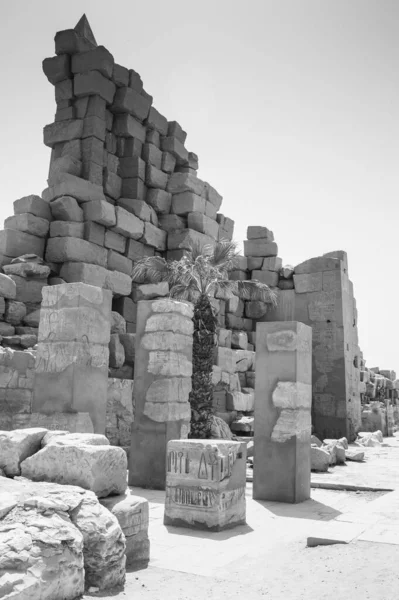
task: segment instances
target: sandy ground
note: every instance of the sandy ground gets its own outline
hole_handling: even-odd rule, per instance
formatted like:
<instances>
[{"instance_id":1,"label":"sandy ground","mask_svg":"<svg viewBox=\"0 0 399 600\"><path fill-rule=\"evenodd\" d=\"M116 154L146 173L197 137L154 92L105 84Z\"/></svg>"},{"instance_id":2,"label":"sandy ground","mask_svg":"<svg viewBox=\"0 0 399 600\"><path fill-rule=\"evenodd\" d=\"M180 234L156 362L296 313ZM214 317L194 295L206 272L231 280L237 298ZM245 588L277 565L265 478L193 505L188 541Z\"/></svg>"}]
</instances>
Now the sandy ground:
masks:
<instances>
[{"instance_id":1,"label":"sandy ground","mask_svg":"<svg viewBox=\"0 0 399 600\"><path fill-rule=\"evenodd\" d=\"M212 533L163 526L163 492L132 489L132 493L147 497L150 505L150 520L151 560L148 569L127 573L125 589L85 595L86 599L97 597L119 600L217 600L238 599L307 600L312 597L321 600L399 600L399 489L391 492L351 491L324 489L312 489L312 499L297 505L253 501L252 496L252 483L247 483L247 525L226 532ZM367 485L377 482L381 489L397 489L399 466L398 440L392 438L384 448L367 452L366 463L352 463L349 469L342 468L330 476L343 483ZM347 542L329 546L307 547L308 536L331 537Z\"/></svg>"}]
</instances>

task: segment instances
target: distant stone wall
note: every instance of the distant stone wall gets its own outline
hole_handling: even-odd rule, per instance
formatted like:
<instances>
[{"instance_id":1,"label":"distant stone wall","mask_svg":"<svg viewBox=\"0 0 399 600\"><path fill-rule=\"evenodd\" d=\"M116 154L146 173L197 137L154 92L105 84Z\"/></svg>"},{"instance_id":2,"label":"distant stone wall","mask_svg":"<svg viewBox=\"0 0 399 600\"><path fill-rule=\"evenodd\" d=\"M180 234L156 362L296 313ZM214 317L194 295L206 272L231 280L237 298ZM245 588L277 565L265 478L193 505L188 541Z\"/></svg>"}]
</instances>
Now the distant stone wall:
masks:
<instances>
[{"instance_id":1,"label":"distant stone wall","mask_svg":"<svg viewBox=\"0 0 399 600\"><path fill-rule=\"evenodd\" d=\"M7 431L24 427L26 423L30 421L32 409L32 403L34 379L35 352L30 350L22 351L14 350L10 348L0 348L0 430Z\"/></svg>"}]
</instances>

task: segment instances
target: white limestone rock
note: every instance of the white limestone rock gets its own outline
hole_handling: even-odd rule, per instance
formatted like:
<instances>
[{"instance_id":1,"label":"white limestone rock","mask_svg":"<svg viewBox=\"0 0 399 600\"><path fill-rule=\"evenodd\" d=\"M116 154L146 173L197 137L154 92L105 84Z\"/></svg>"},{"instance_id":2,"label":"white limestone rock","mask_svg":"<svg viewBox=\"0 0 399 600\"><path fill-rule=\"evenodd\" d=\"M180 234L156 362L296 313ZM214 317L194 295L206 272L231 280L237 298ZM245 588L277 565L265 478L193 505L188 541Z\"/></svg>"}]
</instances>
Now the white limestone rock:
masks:
<instances>
[{"instance_id":1,"label":"white limestone rock","mask_svg":"<svg viewBox=\"0 0 399 600\"><path fill-rule=\"evenodd\" d=\"M47 431L45 428L28 428L26 429L16 430L7 432L5 431L0 431L0 466L6 475L10 477L20 475L20 465L24 460L40 450L41 442Z\"/></svg>"},{"instance_id":2,"label":"white limestone rock","mask_svg":"<svg viewBox=\"0 0 399 600\"><path fill-rule=\"evenodd\" d=\"M34 455L24 460L21 466L22 475L34 481L48 481L62 484L77 485L85 489L93 491L98 497L105 497L112 494L120 494L124 492L127 486L126 480L127 464L126 452L122 448L103 445L55 445L64 438L60 436L54 443L50 443Z\"/></svg>"},{"instance_id":3,"label":"white limestone rock","mask_svg":"<svg viewBox=\"0 0 399 600\"><path fill-rule=\"evenodd\" d=\"M328 469L330 462L330 454L325 449L319 448L315 446L311 446L311 471L324 472L328 471Z\"/></svg>"}]
</instances>

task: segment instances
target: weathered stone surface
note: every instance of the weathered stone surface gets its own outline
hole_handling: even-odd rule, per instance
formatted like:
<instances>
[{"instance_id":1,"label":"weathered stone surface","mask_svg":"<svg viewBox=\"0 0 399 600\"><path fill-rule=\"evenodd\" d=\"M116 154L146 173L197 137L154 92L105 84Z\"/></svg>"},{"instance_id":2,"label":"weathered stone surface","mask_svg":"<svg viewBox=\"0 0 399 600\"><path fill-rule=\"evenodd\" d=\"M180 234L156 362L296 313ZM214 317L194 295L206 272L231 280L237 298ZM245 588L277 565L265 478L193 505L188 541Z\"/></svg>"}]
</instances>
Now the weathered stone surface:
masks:
<instances>
[{"instance_id":1,"label":"weathered stone surface","mask_svg":"<svg viewBox=\"0 0 399 600\"><path fill-rule=\"evenodd\" d=\"M138 139L141 143L145 144L146 132L145 127L138 121L132 116L128 114L119 114L115 115L113 125L113 133L118 136L130 138L130 137Z\"/></svg>"},{"instance_id":2,"label":"weathered stone surface","mask_svg":"<svg viewBox=\"0 0 399 600\"><path fill-rule=\"evenodd\" d=\"M53 443L48 445L32 456L22 461L21 468L22 475L34 481L47 481L70 485L76 485L92 491L99 497L105 497L112 494L119 494L124 492L126 488L126 477L127 461L125 452L120 448L110 446L84 445L79 446L59 445ZM63 438L59 437L58 443Z\"/></svg>"},{"instance_id":3,"label":"weathered stone surface","mask_svg":"<svg viewBox=\"0 0 399 600\"><path fill-rule=\"evenodd\" d=\"M296 266L295 267L294 271L296 275L303 274L307 274L318 273L324 271L344 271L344 262L338 258L323 256L319 257L313 258L303 262Z\"/></svg>"},{"instance_id":4,"label":"weathered stone surface","mask_svg":"<svg viewBox=\"0 0 399 600\"><path fill-rule=\"evenodd\" d=\"M72 120L59 121L45 126L43 132L45 146L54 147L58 143L66 142L74 139L78 139L82 136L83 128L83 119L70 119Z\"/></svg>"},{"instance_id":5,"label":"weathered stone surface","mask_svg":"<svg viewBox=\"0 0 399 600\"><path fill-rule=\"evenodd\" d=\"M112 108L112 112L117 114L120 113L126 113L131 115L141 121L145 120L149 113L152 101L149 98L142 95L132 88L126 87L119 87L116 92Z\"/></svg>"},{"instance_id":6,"label":"weathered stone surface","mask_svg":"<svg viewBox=\"0 0 399 600\"><path fill-rule=\"evenodd\" d=\"M108 446L110 441L103 435L91 433L85 433L79 432L71 433L67 431L63 432L57 431L55 432L48 432L42 441L42 448L49 445L64 446L79 446L83 445L96 446Z\"/></svg>"},{"instance_id":7,"label":"weathered stone surface","mask_svg":"<svg viewBox=\"0 0 399 600\"><path fill-rule=\"evenodd\" d=\"M49 203L45 201L39 196L33 195L23 197L13 202L14 214L30 213L36 216L44 219L51 220L51 214L50 210Z\"/></svg>"},{"instance_id":8,"label":"weathered stone surface","mask_svg":"<svg viewBox=\"0 0 399 600\"><path fill-rule=\"evenodd\" d=\"M311 446L311 471L325 472L329 470L328 469L330 462L330 456L329 452L321 448L315 446Z\"/></svg>"},{"instance_id":9,"label":"weathered stone surface","mask_svg":"<svg viewBox=\"0 0 399 600\"><path fill-rule=\"evenodd\" d=\"M114 231L120 234L133 239L137 240L141 238L144 232L144 222L139 219L134 215L130 213L124 209L120 207L116 207L116 224L114 228Z\"/></svg>"},{"instance_id":10,"label":"weathered stone surface","mask_svg":"<svg viewBox=\"0 0 399 600\"><path fill-rule=\"evenodd\" d=\"M84 222L84 214L82 208L80 208L76 199L70 196L63 196L51 202L51 210L53 218L58 220L71 222L73 221L80 222Z\"/></svg>"},{"instance_id":11,"label":"weathered stone surface","mask_svg":"<svg viewBox=\"0 0 399 600\"><path fill-rule=\"evenodd\" d=\"M178 165L184 165L188 160L188 152L182 143L175 137L166 136L162 138L161 146L163 151L168 152L174 156Z\"/></svg>"},{"instance_id":12,"label":"weathered stone surface","mask_svg":"<svg viewBox=\"0 0 399 600\"><path fill-rule=\"evenodd\" d=\"M85 73L79 73L74 76L74 95L77 97L92 95L97 95L104 99L108 105L112 103L115 93L116 88L114 83L106 78L98 71L92 71Z\"/></svg>"},{"instance_id":13,"label":"weathered stone surface","mask_svg":"<svg viewBox=\"0 0 399 600\"><path fill-rule=\"evenodd\" d=\"M191 245L196 243L202 246L207 245L214 245L215 241L214 239L201 233L191 229L185 229L183 230L174 232L170 232L167 239L167 244L168 250L189 249L193 246Z\"/></svg>"},{"instance_id":14,"label":"weathered stone surface","mask_svg":"<svg viewBox=\"0 0 399 600\"><path fill-rule=\"evenodd\" d=\"M126 333L126 322L122 315L115 311L111 311L111 334L122 334Z\"/></svg>"},{"instance_id":15,"label":"weathered stone surface","mask_svg":"<svg viewBox=\"0 0 399 600\"><path fill-rule=\"evenodd\" d=\"M248 337L246 333L247 332L239 331L233 331L231 334L231 347L235 349L240 349L247 350L248 341Z\"/></svg>"},{"instance_id":16,"label":"weathered stone surface","mask_svg":"<svg viewBox=\"0 0 399 600\"><path fill-rule=\"evenodd\" d=\"M52 186L43 191L42 195L44 200L50 202L62 196L71 196L78 200L80 203L105 199L102 185L98 185L86 180L68 173L59 173L54 179Z\"/></svg>"},{"instance_id":17,"label":"weathered stone surface","mask_svg":"<svg viewBox=\"0 0 399 600\"><path fill-rule=\"evenodd\" d=\"M149 552L150 546L148 536L149 512L148 501L144 498L126 493L126 494L110 498L100 500L100 503L112 513L116 518L126 538L126 564L131 567L136 566L144 566L149 560Z\"/></svg>"},{"instance_id":18,"label":"weathered stone surface","mask_svg":"<svg viewBox=\"0 0 399 600\"><path fill-rule=\"evenodd\" d=\"M65 237L84 238L85 224L81 222L67 221L63 221L53 221L50 225L50 237Z\"/></svg>"},{"instance_id":19,"label":"weathered stone surface","mask_svg":"<svg viewBox=\"0 0 399 600\"><path fill-rule=\"evenodd\" d=\"M42 428L30 428L32 429L17 430L6 432L0 432L0 468L2 468L7 476L16 476L20 474L20 466L22 462L40 449L42 439L46 433L46 429Z\"/></svg>"},{"instance_id":20,"label":"weathered stone surface","mask_svg":"<svg viewBox=\"0 0 399 600\"><path fill-rule=\"evenodd\" d=\"M212 530L221 530L245 523L245 495L246 443L214 440L211 445L206 441L173 440L168 443L166 494L164 521L165 525L181 526Z\"/></svg>"},{"instance_id":21,"label":"weathered stone surface","mask_svg":"<svg viewBox=\"0 0 399 600\"><path fill-rule=\"evenodd\" d=\"M175 173L170 177L167 190L173 194L176 194L188 191L199 196L203 194L205 186L204 182L199 179L194 175L187 173Z\"/></svg>"},{"instance_id":22,"label":"weathered stone surface","mask_svg":"<svg viewBox=\"0 0 399 600\"><path fill-rule=\"evenodd\" d=\"M263 317L267 312L268 306L265 302L259 301L250 301L245 303L245 317L252 319L259 319Z\"/></svg>"},{"instance_id":23,"label":"weathered stone surface","mask_svg":"<svg viewBox=\"0 0 399 600\"><path fill-rule=\"evenodd\" d=\"M24 303L12 300L8 300L6 304L5 315L4 317L5 321L13 325L19 325L22 321L26 315L26 307Z\"/></svg>"},{"instance_id":24,"label":"weathered stone surface","mask_svg":"<svg viewBox=\"0 0 399 600\"><path fill-rule=\"evenodd\" d=\"M87 433L93 433L93 425L89 413L78 412L76 413L54 413L50 415L39 413L30 413L26 425L19 424L19 428L44 428L49 430L42 439L42 445L45 445L45 440L47 439L53 434L59 433L60 431L74 433L80 432Z\"/></svg>"},{"instance_id":25,"label":"weathered stone surface","mask_svg":"<svg viewBox=\"0 0 399 600\"><path fill-rule=\"evenodd\" d=\"M116 225L115 207L108 202L104 201L94 201L85 203L83 207L84 215L84 219L88 221L93 221L107 227L112 227Z\"/></svg>"},{"instance_id":26,"label":"weathered stone surface","mask_svg":"<svg viewBox=\"0 0 399 600\"><path fill-rule=\"evenodd\" d=\"M1 231L0 232L0 255L12 258L17 257L23 254L35 254L41 258L43 255L45 240L42 238L21 231L10 229L6 229Z\"/></svg>"},{"instance_id":27,"label":"weathered stone surface","mask_svg":"<svg viewBox=\"0 0 399 600\"><path fill-rule=\"evenodd\" d=\"M16 297L16 292L17 290L15 282L7 274L0 273L0 297L4 298L13 299Z\"/></svg>"},{"instance_id":28,"label":"weathered stone surface","mask_svg":"<svg viewBox=\"0 0 399 600\"><path fill-rule=\"evenodd\" d=\"M112 77L114 62L113 58L109 51L103 46L99 46L86 52L74 54L71 59L71 69L73 74L82 73L94 70L99 72L109 79Z\"/></svg>"},{"instance_id":29,"label":"weathered stone surface","mask_svg":"<svg viewBox=\"0 0 399 600\"><path fill-rule=\"evenodd\" d=\"M274 242L269 242L261 240L244 240L244 255L250 257L273 257L278 255L278 245Z\"/></svg>"},{"instance_id":30,"label":"weathered stone surface","mask_svg":"<svg viewBox=\"0 0 399 600\"><path fill-rule=\"evenodd\" d=\"M159 251L166 251L166 242L167 236L166 232L160 229L149 222L145 222L143 235L141 239L143 243L154 248Z\"/></svg>"},{"instance_id":31,"label":"weathered stone surface","mask_svg":"<svg viewBox=\"0 0 399 600\"><path fill-rule=\"evenodd\" d=\"M49 230L49 221L40 217L38 217L29 213L21 213L7 218L4 222L4 229L12 229L26 232L39 237L46 237Z\"/></svg>"},{"instance_id":32,"label":"weathered stone surface","mask_svg":"<svg viewBox=\"0 0 399 600\"><path fill-rule=\"evenodd\" d=\"M249 226L247 229L247 236L248 240L261 239L265 240L269 242L274 242L274 237L273 232L265 227L261 226Z\"/></svg>"},{"instance_id":33,"label":"weathered stone surface","mask_svg":"<svg viewBox=\"0 0 399 600\"><path fill-rule=\"evenodd\" d=\"M83 260L88 263L101 266L106 268L108 255L107 250L80 238L65 237L49 238L46 249L46 260L49 262L59 263L72 262L80 262Z\"/></svg>"},{"instance_id":34,"label":"weathered stone surface","mask_svg":"<svg viewBox=\"0 0 399 600\"><path fill-rule=\"evenodd\" d=\"M315 272L310 274L294 274L293 279L296 293L318 292L323 290L323 272Z\"/></svg>"},{"instance_id":35,"label":"weathered stone surface","mask_svg":"<svg viewBox=\"0 0 399 600\"><path fill-rule=\"evenodd\" d=\"M311 375L311 328L299 322L273 322L271 323L259 323L257 328L256 379L255 420L254 441L256 449L256 455L254 473L254 498L291 502L299 502L310 498L310 446L311 424L310 412L312 400ZM265 461L266 455L272 459Z\"/></svg>"},{"instance_id":36,"label":"weathered stone surface","mask_svg":"<svg viewBox=\"0 0 399 600\"><path fill-rule=\"evenodd\" d=\"M205 215L197 212L193 212L188 214L188 227L195 230L207 235L217 240L219 231L219 226L216 222Z\"/></svg>"},{"instance_id":37,"label":"weathered stone surface","mask_svg":"<svg viewBox=\"0 0 399 600\"><path fill-rule=\"evenodd\" d=\"M83 537L80 531L72 524L69 513L79 502L81 498L79 493L72 494L65 490L51 490L50 495L46 490L38 489L35 484L13 480L5 480L1 485L8 502L7 512L1 521L0 543L2 550L0 558L0 592L2 597L29 600L74 600L84 592L84 580Z\"/></svg>"},{"instance_id":38,"label":"weathered stone surface","mask_svg":"<svg viewBox=\"0 0 399 600\"><path fill-rule=\"evenodd\" d=\"M125 447L129 446L131 437L131 428L134 418L133 389L134 381L130 379L108 378L107 408L107 416L106 435L112 445Z\"/></svg>"},{"instance_id":39,"label":"weathered stone surface","mask_svg":"<svg viewBox=\"0 0 399 600\"><path fill-rule=\"evenodd\" d=\"M173 194L172 199L171 212L178 215L182 216L186 216L190 213L205 213L205 199L199 195L196 194L190 191L184 191L186 192L177 193Z\"/></svg>"},{"instance_id":40,"label":"weathered stone surface","mask_svg":"<svg viewBox=\"0 0 399 600\"><path fill-rule=\"evenodd\" d=\"M228 410L233 410L243 412L250 412L254 410L255 400L254 390L250 390L252 391L244 393L239 391L228 392L227 394L226 405Z\"/></svg>"},{"instance_id":41,"label":"weathered stone surface","mask_svg":"<svg viewBox=\"0 0 399 600\"><path fill-rule=\"evenodd\" d=\"M125 361L125 355L124 348L121 343L118 334L111 334L110 338L109 347L109 365L114 368L118 368L122 367Z\"/></svg>"},{"instance_id":42,"label":"weathered stone surface","mask_svg":"<svg viewBox=\"0 0 399 600\"><path fill-rule=\"evenodd\" d=\"M364 451L350 450L346 450L345 452L346 460L357 462L362 462L364 459L365 454Z\"/></svg>"}]
</instances>

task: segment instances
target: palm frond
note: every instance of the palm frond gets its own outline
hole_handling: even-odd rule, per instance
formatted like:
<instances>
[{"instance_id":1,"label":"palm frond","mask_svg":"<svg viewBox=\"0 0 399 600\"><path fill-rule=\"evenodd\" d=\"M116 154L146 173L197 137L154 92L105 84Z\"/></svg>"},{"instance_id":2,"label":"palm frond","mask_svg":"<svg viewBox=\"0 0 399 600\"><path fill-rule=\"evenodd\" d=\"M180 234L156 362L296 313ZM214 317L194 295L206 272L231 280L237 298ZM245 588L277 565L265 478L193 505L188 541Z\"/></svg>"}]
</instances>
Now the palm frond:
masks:
<instances>
[{"instance_id":1,"label":"palm frond","mask_svg":"<svg viewBox=\"0 0 399 600\"><path fill-rule=\"evenodd\" d=\"M217 267L223 270L228 271L234 269L235 263L238 256L237 243L233 241L222 240L215 243L213 251L210 257L209 261L212 266Z\"/></svg>"},{"instance_id":2,"label":"palm frond","mask_svg":"<svg viewBox=\"0 0 399 600\"><path fill-rule=\"evenodd\" d=\"M163 258L156 256L151 257L147 257L138 261L133 268L132 277L133 281L137 283L157 283L163 281L168 281L169 271L170 273L169 263Z\"/></svg>"},{"instance_id":3,"label":"palm frond","mask_svg":"<svg viewBox=\"0 0 399 600\"><path fill-rule=\"evenodd\" d=\"M239 297L244 300L259 300L271 305L276 306L277 304L277 293L267 285L256 280L252 280L248 281L235 281L236 286Z\"/></svg>"},{"instance_id":4,"label":"palm frond","mask_svg":"<svg viewBox=\"0 0 399 600\"><path fill-rule=\"evenodd\" d=\"M234 297L232 296L237 295L238 291L236 283L238 282L234 281L226 279L227 280L218 280L215 285L215 287L216 291L223 295L224 297L229 298Z\"/></svg>"}]
</instances>

